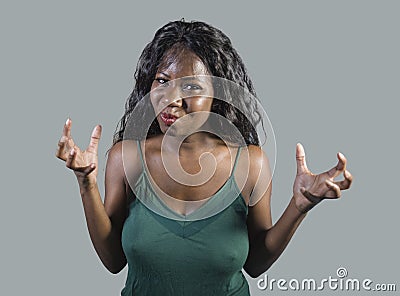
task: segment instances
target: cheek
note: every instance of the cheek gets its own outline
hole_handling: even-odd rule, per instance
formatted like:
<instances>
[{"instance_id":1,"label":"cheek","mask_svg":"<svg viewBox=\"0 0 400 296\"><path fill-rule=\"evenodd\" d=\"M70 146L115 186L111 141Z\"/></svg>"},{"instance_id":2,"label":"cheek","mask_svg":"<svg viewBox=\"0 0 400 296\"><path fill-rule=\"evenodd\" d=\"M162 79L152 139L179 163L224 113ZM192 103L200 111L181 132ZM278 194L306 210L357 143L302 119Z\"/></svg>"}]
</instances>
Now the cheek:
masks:
<instances>
[{"instance_id":1,"label":"cheek","mask_svg":"<svg viewBox=\"0 0 400 296\"><path fill-rule=\"evenodd\" d=\"M201 111L211 111L212 101L213 101L212 98L209 98L202 97L192 100L191 105L192 112Z\"/></svg>"},{"instance_id":2,"label":"cheek","mask_svg":"<svg viewBox=\"0 0 400 296\"><path fill-rule=\"evenodd\" d=\"M155 91L156 92L151 92L149 96L150 101L155 113L158 114L159 108L160 108L159 103L160 105L161 94L159 92Z\"/></svg>"}]
</instances>

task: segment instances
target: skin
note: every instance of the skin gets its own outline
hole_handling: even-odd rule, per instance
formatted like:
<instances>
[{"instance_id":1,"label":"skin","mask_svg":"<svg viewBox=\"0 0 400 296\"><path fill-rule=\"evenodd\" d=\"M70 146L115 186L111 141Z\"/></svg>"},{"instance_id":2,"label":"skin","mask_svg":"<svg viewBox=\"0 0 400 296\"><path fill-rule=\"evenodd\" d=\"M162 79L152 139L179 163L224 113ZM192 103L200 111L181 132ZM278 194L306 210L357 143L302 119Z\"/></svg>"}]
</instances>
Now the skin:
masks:
<instances>
[{"instance_id":1,"label":"skin","mask_svg":"<svg viewBox=\"0 0 400 296\"><path fill-rule=\"evenodd\" d=\"M239 159L237 172L248 172L245 177L238 173L235 177L246 203L249 204L250 199L259 201L253 206L249 206L247 225L249 236L250 250L244 268L250 276L257 277L268 269L282 253L299 225L309 210L324 199L335 199L341 197L341 191L349 188L352 182L352 176L346 169L347 160L341 153L337 154L338 162L336 166L322 174L314 174L307 168L303 146L297 143L296 150L297 172L293 187L293 195L286 209L278 221L273 225L270 211L271 181L268 158L260 147L252 145L245 147ZM129 163L134 163L129 169L129 182L124 170L122 151L122 142L115 144L110 150L107 161L105 177L105 196L103 204L97 185L97 172L98 162L97 157L98 145L101 135L101 125L96 126L92 133L89 146L84 150L75 145L71 135L71 122L69 118L64 126L62 137L59 142L56 156L64 161L67 167L73 170L78 180L89 233L95 249L106 268L113 273L119 273L127 263L121 244L121 235L123 224L126 218L128 201L135 198L129 185L137 179L142 170L136 143L124 141L131 150ZM157 119L163 134L146 139L145 159L147 167L154 182L162 191L178 200L202 200L214 194L225 182L231 173L233 162L232 156L236 155L237 147L227 145L222 141L209 133L192 131L207 124L206 117L199 117L192 121L191 125L179 124L173 133L165 135L170 127L164 123L158 114ZM191 92L191 96L184 99L185 85L168 88L173 80L188 76L209 74L205 66L197 56L185 50L171 65L158 70L151 90L164 89L160 92L155 91L150 98L156 114L164 110L176 114L181 118L194 112L211 110L212 98ZM178 137L188 135L179 148L179 160L184 170L191 175L200 171L198 159L202 153L211 151L216 160L216 167L212 178L200 186L187 186L173 180L166 171L161 160L161 144L164 139L166 157L174 156ZM340 173L345 177L342 181L333 181ZM184 211L178 204L173 209L178 212ZM212 97L212 88L205 92ZM203 87L208 87L206 81Z\"/></svg>"}]
</instances>

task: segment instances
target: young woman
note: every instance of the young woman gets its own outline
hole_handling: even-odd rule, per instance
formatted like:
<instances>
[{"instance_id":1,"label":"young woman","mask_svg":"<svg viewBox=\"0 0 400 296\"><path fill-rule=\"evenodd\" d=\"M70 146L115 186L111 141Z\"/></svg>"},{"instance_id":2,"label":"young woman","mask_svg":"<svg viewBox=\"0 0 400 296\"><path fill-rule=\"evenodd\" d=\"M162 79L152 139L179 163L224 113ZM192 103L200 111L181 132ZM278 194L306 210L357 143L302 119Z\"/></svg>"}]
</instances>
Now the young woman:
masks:
<instances>
[{"instance_id":1,"label":"young woman","mask_svg":"<svg viewBox=\"0 0 400 296\"><path fill-rule=\"evenodd\" d=\"M293 187L293 195L286 209L278 221L273 226L270 212L271 180L268 158L261 148L255 126L260 123L261 113L257 107L254 88L243 63L227 36L217 29L203 22L173 21L159 29L140 57L135 74L135 86L126 104L126 110L115 133L113 145L108 154L105 178L105 195L103 204L97 185L97 150L101 132L100 124L94 128L89 145L85 151L76 146L71 136L71 120L67 119L56 156L65 161L67 167L73 170L78 180L89 233L96 251L106 268L113 273L119 273L128 263L128 275L122 295L249 295L249 288L241 268L254 278L266 271L281 254L309 210L325 198L340 198L341 191L350 188L352 176L346 169L346 158L338 152L338 166L318 175L311 173L306 166L304 149L299 143L296 148L297 172ZM226 81L243 88L244 92L237 91ZM340 173L345 177L342 181L333 181Z\"/></svg>"}]
</instances>

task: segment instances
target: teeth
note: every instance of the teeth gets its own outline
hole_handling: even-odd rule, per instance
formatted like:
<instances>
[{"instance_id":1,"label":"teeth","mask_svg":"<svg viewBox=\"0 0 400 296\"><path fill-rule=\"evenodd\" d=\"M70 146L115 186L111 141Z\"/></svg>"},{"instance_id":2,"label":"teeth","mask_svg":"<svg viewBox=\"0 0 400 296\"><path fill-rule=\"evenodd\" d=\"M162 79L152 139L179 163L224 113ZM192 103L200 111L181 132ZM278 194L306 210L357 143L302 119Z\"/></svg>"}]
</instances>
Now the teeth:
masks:
<instances>
[{"instance_id":1,"label":"teeth","mask_svg":"<svg viewBox=\"0 0 400 296\"><path fill-rule=\"evenodd\" d=\"M173 119L176 117L171 114L166 113L165 115L164 113L164 117L168 119Z\"/></svg>"},{"instance_id":2,"label":"teeth","mask_svg":"<svg viewBox=\"0 0 400 296\"><path fill-rule=\"evenodd\" d=\"M178 118L173 115L168 113L162 113L161 116L165 123L168 125L172 124L176 119Z\"/></svg>"}]
</instances>

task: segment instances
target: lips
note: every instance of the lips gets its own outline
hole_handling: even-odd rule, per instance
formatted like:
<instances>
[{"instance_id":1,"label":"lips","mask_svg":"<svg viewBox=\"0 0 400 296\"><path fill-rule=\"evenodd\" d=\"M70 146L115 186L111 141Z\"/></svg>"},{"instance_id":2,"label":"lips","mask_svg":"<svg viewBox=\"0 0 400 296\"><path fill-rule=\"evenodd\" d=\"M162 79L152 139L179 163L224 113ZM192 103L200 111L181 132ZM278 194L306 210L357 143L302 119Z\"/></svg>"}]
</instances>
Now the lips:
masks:
<instances>
[{"instance_id":1,"label":"lips","mask_svg":"<svg viewBox=\"0 0 400 296\"><path fill-rule=\"evenodd\" d=\"M166 112L162 112L161 114L160 112L160 117L164 124L168 126L172 125L178 118L178 117L172 114Z\"/></svg>"}]
</instances>

